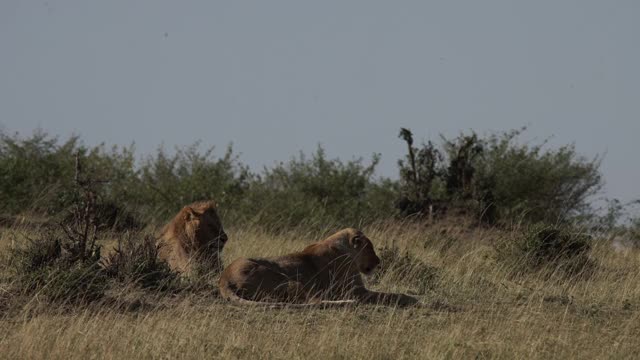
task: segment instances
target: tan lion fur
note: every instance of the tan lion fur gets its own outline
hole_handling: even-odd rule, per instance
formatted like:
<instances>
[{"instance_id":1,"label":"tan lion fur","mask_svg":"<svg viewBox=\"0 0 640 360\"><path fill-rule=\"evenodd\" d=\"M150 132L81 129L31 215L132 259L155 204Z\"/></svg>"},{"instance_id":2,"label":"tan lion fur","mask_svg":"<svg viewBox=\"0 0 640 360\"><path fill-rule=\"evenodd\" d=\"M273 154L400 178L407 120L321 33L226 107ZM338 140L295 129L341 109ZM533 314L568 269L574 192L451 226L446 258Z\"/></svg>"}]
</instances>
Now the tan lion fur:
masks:
<instances>
[{"instance_id":1,"label":"tan lion fur","mask_svg":"<svg viewBox=\"0 0 640 360\"><path fill-rule=\"evenodd\" d=\"M370 274L380 262L371 242L361 231L348 227L323 240L310 245L301 251L280 257L270 258L239 258L226 267L219 280L220 293L225 299L246 304L339 304L348 304L353 302L407 305L415 304L418 300L402 294L391 294L374 292L366 289L360 273Z\"/></svg>"},{"instance_id":2,"label":"tan lion fur","mask_svg":"<svg viewBox=\"0 0 640 360\"><path fill-rule=\"evenodd\" d=\"M227 236L217 213L216 203L212 201L200 201L183 207L178 213L163 229L157 242L159 249L158 255L161 260L166 261L171 269L188 276L196 265L210 271L218 271L220 264L220 254L227 240Z\"/></svg>"}]
</instances>

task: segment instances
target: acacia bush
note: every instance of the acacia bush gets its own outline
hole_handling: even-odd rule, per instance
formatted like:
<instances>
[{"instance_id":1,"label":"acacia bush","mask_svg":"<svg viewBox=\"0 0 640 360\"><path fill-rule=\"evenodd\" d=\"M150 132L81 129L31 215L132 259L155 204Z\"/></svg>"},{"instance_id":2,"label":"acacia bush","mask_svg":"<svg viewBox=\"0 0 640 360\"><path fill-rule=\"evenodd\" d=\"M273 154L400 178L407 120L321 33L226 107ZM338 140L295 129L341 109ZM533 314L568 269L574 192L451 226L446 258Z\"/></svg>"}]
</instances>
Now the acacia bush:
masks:
<instances>
[{"instance_id":1,"label":"acacia bush","mask_svg":"<svg viewBox=\"0 0 640 360\"><path fill-rule=\"evenodd\" d=\"M402 253L397 247L391 246L386 246L376 250L381 261L376 270L368 280L372 284L378 284L386 277L390 277L387 281L394 283L409 283L419 294L423 294L435 288L439 279L439 269L427 264L406 251Z\"/></svg>"},{"instance_id":2,"label":"acacia bush","mask_svg":"<svg viewBox=\"0 0 640 360\"><path fill-rule=\"evenodd\" d=\"M176 213L180 208L186 204L205 199L214 199L225 209L229 208L247 191L253 176L245 165L240 162L234 153L231 144L227 147L226 151L222 157L216 157L213 146L201 151L201 143L197 142L189 146L176 148L175 154L170 154L161 146L155 155L147 157L143 160L138 172L136 192L133 196L136 206L155 217L166 219Z\"/></svg>"},{"instance_id":3,"label":"acacia bush","mask_svg":"<svg viewBox=\"0 0 640 360\"><path fill-rule=\"evenodd\" d=\"M104 227L100 221L104 207L101 202L104 182L94 179L93 174L85 175L78 152L75 158L73 184L69 190L73 195L73 201L68 208L69 214L56 226L46 225L31 238L23 236L23 242L14 242L6 260L14 281L13 285L17 291L27 295L44 295L48 301L58 303L89 303L103 298L109 286L109 279L127 280L148 288L162 288L161 283L169 283L174 278L166 265L159 262L157 258L157 251L154 238L146 237L139 244L135 244L128 238L119 237L119 245L114 254L105 258L101 257L101 247L97 240Z\"/></svg>"},{"instance_id":4,"label":"acacia bush","mask_svg":"<svg viewBox=\"0 0 640 360\"><path fill-rule=\"evenodd\" d=\"M135 232L136 233L126 233L119 236L117 246L112 253L108 254L100 260L101 267L103 268L107 276L116 280L121 283L137 285L146 289L165 290L173 288L177 279L176 273L172 272L166 263L159 260L158 255L159 249L153 236Z\"/></svg>"},{"instance_id":5,"label":"acacia bush","mask_svg":"<svg viewBox=\"0 0 640 360\"><path fill-rule=\"evenodd\" d=\"M104 295L108 285L107 278L98 265L100 255L99 251L94 251L89 258L83 259L74 258L64 249L66 241L65 236L58 231L43 228L32 238L25 238L9 250L6 266L14 281L13 286L15 290L27 295L41 294L49 301L57 303L86 303L101 299Z\"/></svg>"},{"instance_id":6,"label":"acacia bush","mask_svg":"<svg viewBox=\"0 0 640 360\"><path fill-rule=\"evenodd\" d=\"M603 183L600 171L600 161L598 157L590 160L578 154L573 144L562 146L556 149L545 149L546 141L536 145L520 144L516 141L525 129L491 135L483 140L484 154L479 158L476 166L478 182L491 183L492 195L500 218L507 219L522 218L532 222L546 221L553 223L573 218L590 210L590 199L602 189Z\"/></svg>"},{"instance_id":7,"label":"acacia bush","mask_svg":"<svg viewBox=\"0 0 640 360\"><path fill-rule=\"evenodd\" d=\"M68 191L71 187L74 172L73 155L79 148L79 141L77 137L73 136L63 143L58 145L58 138L50 137L42 131L37 131L29 138L24 139L16 135L10 136L0 132L0 211L6 214L16 214L28 209L38 212L52 213L63 208L70 195Z\"/></svg>"},{"instance_id":8,"label":"acacia bush","mask_svg":"<svg viewBox=\"0 0 640 360\"><path fill-rule=\"evenodd\" d=\"M402 159L398 160L398 164L400 175L399 183L401 191L400 196L396 202L396 206L403 216L424 215L432 216L434 212L434 205L443 198L443 157L440 151L432 142L423 143L421 147L414 147L413 135L411 131L402 127L399 135L407 144L407 155ZM442 209L435 209L436 212Z\"/></svg>"},{"instance_id":9,"label":"acacia bush","mask_svg":"<svg viewBox=\"0 0 640 360\"><path fill-rule=\"evenodd\" d=\"M517 272L546 269L561 270L566 274L572 275L577 274L589 269L592 265L588 255L591 249L591 238L586 234L578 231L572 227L560 225L550 225L540 223L525 226L521 231L514 232L514 238L498 244L497 249L500 258L512 264Z\"/></svg>"},{"instance_id":10,"label":"acacia bush","mask_svg":"<svg viewBox=\"0 0 640 360\"><path fill-rule=\"evenodd\" d=\"M18 134L8 135L0 132L0 213L4 215L15 215L27 212L55 217L60 221L59 215L65 214L67 209L77 200L78 193L74 187L75 161L76 155L81 158L85 167L84 172L109 182L102 194L105 199L103 212L111 221L101 225L111 227L119 220L133 226L136 221L134 216L126 207L129 203L130 195L136 192L136 173L133 147L114 147L109 150L102 144L92 148L86 147L76 135L63 142L38 129L29 137L22 137Z\"/></svg>"},{"instance_id":11,"label":"acacia bush","mask_svg":"<svg viewBox=\"0 0 640 360\"><path fill-rule=\"evenodd\" d=\"M554 149L545 149L546 142L535 145L517 143L518 138L525 129L493 134L481 139L473 132L469 135L462 134L451 140L442 137L443 143L441 151L430 142L414 149L410 131L403 129L400 136L408 143L409 153L407 159L399 162L401 179L401 210L421 214L462 208L485 222L521 220L532 222L546 221L552 223L573 219L592 211L590 199L601 190L603 183L599 169L600 158L586 159L576 152L574 145L567 145Z\"/></svg>"},{"instance_id":12,"label":"acacia bush","mask_svg":"<svg viewBox=\"0 0 640 360\"><path fill-rule=\"evenodd\" d=\"M401 216L436 216L453 211L460 211L489 223L500 221L556 222L570 220L593 213L589 200L602 188L599 158L588 160L578 154L572 144L548 150L544 142L538 145L522 144L517 140L524 129L480 137L473 132L449 139L443 137L441 146L430 142L417 146L409 129L401 129L400 137L407 143L407 156L398 162L400 176L398 180L377 177L375 172L381 156L376 153L368 163L361 158L348 161L328 158L321 146L310 156L303 154L256 173L241 162L230 144L222 155L216 155L214 147L204 148L198 143L168 151L161 146L155 154L137 160L133 146L107 148L103 145L88 148L74 135L64 142L39 130L26 139L17 135L0 134L0 216L17 215L26 210L59 217L76 199L77 193L73 191L74 155L78 154L92 176L106 181L101 192L103 225L118 230L141 228L148 222L163 223L186 204L197 200L214 199L219 203L225 224L257 224L273 229L314 224L325 227L330 225L359 226L367 222Z\"/></svg>"},{"instance_id":13,"label":"acacia bush","mask_svg":"<svg viewBox=\"0 0 640 360\"><path fill-rule=\"evenodd\" d=\"M308 158L303 153L286 163L281 163L270 169L265 169L264 173L253 181L241 208L246 220L256 223L267 224L274 229L279 229L303 225L327 227L329 223L355 226L371 220L392 216L393 208L394 186L390 181L382 179L373 179L375 169L379 161L379 155L374 155L370 163L366 165L362 158L352 160L345 163L338 159L328 159L321 146Z\"/></svg>"}]
</instances>

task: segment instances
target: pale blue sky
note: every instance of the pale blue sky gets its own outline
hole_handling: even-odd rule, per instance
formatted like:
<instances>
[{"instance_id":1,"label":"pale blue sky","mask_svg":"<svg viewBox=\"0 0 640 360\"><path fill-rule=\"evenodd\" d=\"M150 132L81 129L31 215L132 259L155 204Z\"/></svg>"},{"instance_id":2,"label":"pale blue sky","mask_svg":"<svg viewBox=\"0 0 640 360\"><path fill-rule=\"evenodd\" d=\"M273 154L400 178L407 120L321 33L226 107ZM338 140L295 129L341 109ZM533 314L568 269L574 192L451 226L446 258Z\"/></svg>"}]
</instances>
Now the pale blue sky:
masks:
<instances>
[{"instance_id":1,"label":"pale blue sky","mask_svg":"<svg viewBox=\"0 0 640 360\"><path fill-rule=\"evenodd\" d=\"M288 158L300 150L311 151L321 142L330 156L346 159L382 152L379 175L396 176L396 162L406 148L396 136L400 126L412 128L418 139L438 140L438 134L455 135L461 130L493 131L529 126L527 138L541 140L551 135L553 145L575 142L578 151L589 157L606 152L603 168L608 196L629 200L640 197L640 1L612 1L261 1L1 0L0 5L0 125L5 131L29 133L37 126L64 137L76 132L88 143L128 144L134 141L140 154L153 152L159 144L184 145L199 139L218 147L220 155L228 142L233 142L243 161L256 169Z\"/></svg>"}]
</instances>

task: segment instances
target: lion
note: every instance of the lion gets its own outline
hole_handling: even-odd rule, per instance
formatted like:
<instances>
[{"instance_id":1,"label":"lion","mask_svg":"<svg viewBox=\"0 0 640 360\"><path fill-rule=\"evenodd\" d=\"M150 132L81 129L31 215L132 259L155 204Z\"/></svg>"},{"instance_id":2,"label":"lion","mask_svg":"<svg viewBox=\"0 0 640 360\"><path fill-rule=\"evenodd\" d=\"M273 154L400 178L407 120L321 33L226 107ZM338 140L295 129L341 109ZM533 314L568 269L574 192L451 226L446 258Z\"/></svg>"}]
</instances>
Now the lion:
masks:
<instances>
[{"instance_id":1,"label":"lion","mask_svg":"<svg viewBox=\"0 0 640 360\"><path fill-rule=\"evenodd\" d=\"M270 258L239 258L226 267L219 279L219 290L223 298L239 303L266 305L270 304L281 305L287 304L310 305L338 305L354 303L367 303L404 306L416 304L417 299L401 294L381 293L367 290L360 273L367 275L373 272L380 261L370 240L359 230L352 228L346 228L321 241L311 244L301 251L280 257Z\"/></svg>"},{"instance_id":2,"label":"lion","mask_svg":"<svg viewBox=\"0 0 640 360\"><path fill-rule=\"evenodd\" d=\"M216 210L216 203L211 200L192 203L182 208L178 213L163 229L157 242L158 248L158 257L167 263L172 270L187 276L191 274L195 265L209 271L220 271L220 254L228 239Z\"/></svg>"}]
</instances>

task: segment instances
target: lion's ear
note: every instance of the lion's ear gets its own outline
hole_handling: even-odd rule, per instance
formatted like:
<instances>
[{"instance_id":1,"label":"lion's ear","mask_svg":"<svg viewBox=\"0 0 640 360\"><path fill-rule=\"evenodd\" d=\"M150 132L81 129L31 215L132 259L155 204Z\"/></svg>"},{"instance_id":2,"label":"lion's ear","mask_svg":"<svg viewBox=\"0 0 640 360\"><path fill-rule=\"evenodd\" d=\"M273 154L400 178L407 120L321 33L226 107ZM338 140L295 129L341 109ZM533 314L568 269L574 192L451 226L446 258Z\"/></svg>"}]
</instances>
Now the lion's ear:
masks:
<instances>
[{"instance_id":1,"label":"lion's ear","mask_svg":"<svg viewBox=\"0 0 640 360\"><path fill-rule=\"evenodd\" d=\"M191 221L198 218L199 216L199 215L193 208L189 207L185 207L184 210L184 219L187 221Z\"/></svg>"},{"instance_id":2,"label":"lion's ear","mask_svg":"<svg viewBox=\"0 0 640 360\"><path fill-rule=\"evenodd\" d=\"M357 236L352 237L350 242L353 248L356 248L360 246L362 242L362 239L360 235L355 235Z\"/></svg>"}]
</instances>

